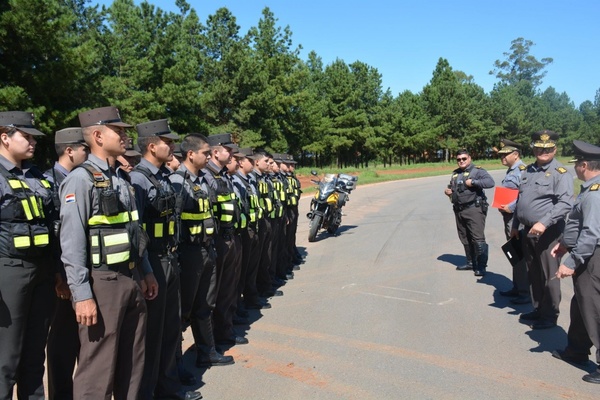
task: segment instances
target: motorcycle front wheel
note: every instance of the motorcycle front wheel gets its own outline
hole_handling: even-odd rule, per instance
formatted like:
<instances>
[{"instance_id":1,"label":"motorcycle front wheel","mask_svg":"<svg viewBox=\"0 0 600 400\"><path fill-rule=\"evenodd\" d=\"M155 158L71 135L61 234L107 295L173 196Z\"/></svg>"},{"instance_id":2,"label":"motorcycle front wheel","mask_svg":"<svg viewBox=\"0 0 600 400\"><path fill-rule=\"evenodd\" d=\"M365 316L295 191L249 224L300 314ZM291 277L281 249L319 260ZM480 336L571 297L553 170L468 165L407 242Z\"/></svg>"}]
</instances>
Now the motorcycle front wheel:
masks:
<instances>
[{"instance_id":1,"label":"motorcycle front wheel","mask_svg":"<svg viewBox=\"0 0 600 400\"><path fill-rule=\"evenodd\" d=\"M320 226L321 226L323 216L314 214L309 224L309 231L308 240L309 242L313 242L316 240L316 236Z\"/></svg>"}]
</instances>

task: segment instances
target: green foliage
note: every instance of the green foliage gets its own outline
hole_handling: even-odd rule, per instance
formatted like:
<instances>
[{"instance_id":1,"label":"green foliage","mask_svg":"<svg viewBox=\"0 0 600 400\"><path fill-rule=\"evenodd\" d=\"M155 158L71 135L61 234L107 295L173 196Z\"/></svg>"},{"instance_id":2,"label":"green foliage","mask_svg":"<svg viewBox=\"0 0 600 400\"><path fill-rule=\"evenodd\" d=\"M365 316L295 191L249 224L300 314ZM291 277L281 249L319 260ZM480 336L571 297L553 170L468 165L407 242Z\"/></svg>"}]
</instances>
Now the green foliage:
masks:
<instances>
[{"instance_id":1,"label":"green foliage","mask_svg":"<svg viewBox=\"0 0 600 400\"><path fill-rule=\"evenodd\" d=\"M358 60L351 63L338 59L326 65L315 51L309 52L306 60L300 58L301 45L294 44L291 26L281 27L272 11L266 7L256 25L242 33L234 15L225 7L202 19L186 0L176 0L177 12L166 12L147 1L116 0L108 7L90 6L91 0L9 0L0 2L0 110L27 110L35 112L38 127L47 134L49 144L56 130L77 124L77 115L81 110L111 104L120 108L125 120L134 124L153 119L168 118L172 129L181 134L196 132L207 134L231 132L241 146L262 147L275 152L289 152L304 165L364 168L374 164L382 165L447 162L460 147L467 147L477 156L486 158L502 136L527 145L532 131L551 128L561 134L560 145L564 155L570 151L569 141L576 138L598 143L600 139L600 94L576 108L566 93L558 93L551 87L542 92L538 89L553 59L545 57L539 61L529 53L534 43L522 38L515 39L503 60L496 61L492 73L499 79L491 93L485 93L468 72L454 70L448 60L440 58L434 67L431 79L420 93L403 92L396 96L382 88L382 77L376 68ZM53 158L52 146L39 146L36 156L42 164Z\"/></svg>"}]
</instances>

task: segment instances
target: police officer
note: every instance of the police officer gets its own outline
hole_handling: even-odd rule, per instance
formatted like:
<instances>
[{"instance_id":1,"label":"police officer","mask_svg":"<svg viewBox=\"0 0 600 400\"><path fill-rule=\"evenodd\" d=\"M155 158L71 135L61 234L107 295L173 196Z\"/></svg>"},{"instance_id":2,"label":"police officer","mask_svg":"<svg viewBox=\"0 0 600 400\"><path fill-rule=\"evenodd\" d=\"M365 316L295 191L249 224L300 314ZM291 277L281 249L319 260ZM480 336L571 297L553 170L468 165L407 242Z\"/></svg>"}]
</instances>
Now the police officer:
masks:
<instances>
[{"instance_id":1,"label":"police officer","mask_svg":"<svg viewBox=\"0 0 600 400\"><path fill-rule=\"evenodd\" d=\"M295 174L295 167L297 163L294 159L292 155L288 155L286 163L288 167L289 171L288 178L290 181L290 183L294 190L294 195L299 203L302 191L301 184L299 180ZM292 253L295 266L294 269L299 269L298 264L303 263L303 258L298 249L296 243L296 238L297 228L299 216L298 205L296 205L295 210L296 217L292 222L292 227L290 228L292 231L292 236L290 239L293 247L292 249Z\"/></svg>"},{"instance_id":2,"label":"police officer","mask_svg":"<svg viewBox=\"0 0 600 400\"><path fill-rule=\"evenodd\" d=\"M519 143L502 138L498 152L503 165L508 167L504 178L501 186L518 191L521 181L521 174L526 169L526 165L521 159L521 147ZM515 304L525 304L531 302L525 261L522 258L517 265L513 266L513 277L512 275L513 287L509 290L499 292L503 296L512 297L511 302ZM499 209L503 219L506 239L509 240L512 228L512 221L516 206L516 199L508 204L503 204Z\"/></svg>"},{"instance_id":3,"label":"police officer","mask_svg":"<svg viewBox=\"0 0 600 400\"><path fill-rule=\"evenodd\" d=\"M274 218L272 218L272 261L270 269L271 276L283 281L289 279L293 279L293 272L287 272L287 266L283 255L287 241L286 237L287 215L287 194L285 180L280 173L281 153L274 153L270 163L270 169L269 178L273 187L274 199Z\"/></svg>"},{"instance_id":4,"label":"police officer","mask_svg":"<svg viewBox=\"0 0 600 400\"><path fill-rule=\"evenodd\" d=\"M237 147L232 141L231 134L225 133L207 137L212 152L211 157L203 171L204 177L209 187L214 214L217 221L217 233L215 237L215 243L217 255L217 271L218 291L213 321L214 327L215 342L220 345L248 344L248 339L237 334L233 328L233 318L237 305L237 285L240 274L241 264L241 240L238 229L241 221L241 214L237 200L234 194L233 186L228 177L227 168L232 156L232 150Z\"/></svg>"},{"instance_id":5,"label":"police officer","mask_svg":"<svg viewBox=\"0 0 600 400\"><path fill-rule=\"evenodd\" d=\"M302 261L297 258L295 242L296 242L296 234L298 219L298 204L300 197L300 187L299 182L293 173L293 165L296 163L291 155L287 154L282 154L282 160L280 164L280 172L286 184L287 198L287 218L288 222L286 226L286 251L285 253L288 266L287 272L291 272L300 268L296 265Z\"/></svg>"},{"instance_id":6,"label":"police officer","mask_svg":"<svg viewBox=\"0 0 600 400\"><path fill-rule=\"evenodd\" d=\"M161 290L155 300L147 302L148 312L148 320L146 334L146 359L143 377L138 398L143 399L163 398L196 399L202 398L198 392L183 393L177 367L176 356L180 341L181 330L179 286L179 270L176 251L177 243L175 209L175 192L168 178L169 172L163 164L172 159L173 142L180 137L171 132L166 118L139 124L136 127L142 158L131 173L132 184L135 188L136 202L142 224L149 238L148 259Z\"/></svg>"},{"instance_id":7,"label":"police officer","mask_svg":"<svg viewBox=\"0 0 600 400\"><path fill-rule=\"evenodd\" d=\"M48 394L49 399L73 399L73 385L72 378L79 349L78 326L70 299L71 293L67 284L64 267L60 261L60 250L58 245L55 258L57 262L57 272L55 276L55 291L58 298L48 338L47 348ZM43 174L52 186L52 197L56 215L60 213L60 199L58 193L60 185L71 171L87 159L88 147L84 140L81 128L67 128L55 132L55 149L59 160L48 170ZM58 234L58 229L54 229L54 235Z\"/></svg>"},{"instance_id":8,"label":"police officer","mask_svg":"<svg viewBox=\"0 0 600 400\"><path fill-rule=\"evenodd\" d=\"M123 122L115 107L102 107L79 113L84 139L90 149L88 160L69 174L60 187L60 211L61 221L60 240L63 262L79 328L80 350L74 380L73 395L74 399L101 398L112 395L116 399L131 399L136 397L142 375L144 360L144 342L146 322L146 304L144 298L151 299L157 295L158 287L151 271L146 266L143 270L142 291L135 280L140 259L140 231L133 189L125 172L116 168L116 158L124 153L127 136L124 129L132 126Z\"/></svg>"},{"instance_id":9,"label":"police officer","mask_svg":"<svg viewBox=\"0 0 600 400\"><path fill-rule=\"evenodd\" d=\"M196 365L200 368L234 364L233 357L220 354L215 347L212 323L212 315L215 305L217 293L216 254L214 248L214 237L216 225L212 212L208 188L201 175L201 171L206 165L211 156L211 150L206 137L199 134L190 134L183 138L181 145L183 160L177 172L171 175L170 179L176 192L181 196L178 213L181 220L181 238L178 251L181 270L181 311L184 324L191 326L197 352Z\"/></svg>"},{"instance_id":10,"label":"police officer","mask_svg":"<svg viewBox=\"0 0 600 400\"><path fill-rule=\"evenodd\" d=\"M132 171L134 167L138 164L141 158L141 154L137 145L133 143L133 139L129 138L128 142L126 146L126 151L124 155L117 158L119 165L118 167L122 169L128 173Z\"/></svg>"},{"instance_id":11,"label":"police officer","mask_svg":"<svg viewBox=\"0 0 600 400\"><path fill-rule=\"evenodd\" d=\"M557 150L555 145L559 135L553 131L543 130L532 134L533 151L536 161L528 166L522 176L511 235L517 237L520 223L524 228L523 252L526 260L534 310L520 315L520 320L529 323L533 329L547 329L556 326L561 296L559 279L552 279L559 266L559 261L550 254L552 249L556 244L564 228L566 216L572 207L573 197L573 176L554 158Z\"/></svg>"},{"instance_id":12,"label":"police officer","mask_svg":"<svg viewBox=\"0 0 600 400\"><path fill-rule=\"evenodd\" d=\"M600 147L577 140L573 140L575 171L578 178L583 181L580 193L568 217L562 240L552 249L552 254L560 259L568 250L568 256L564 258L555 275L559 278L573 276L574 294L571 302L570 313L570 325L568 331L568 343L566 349L553 351L552 355L558 359L577 364L586 364L592 344L596 349L596 360L598 364L594 372L584 375L582 379L587 382L600 384L600 220Z\"/></svg>"},{"instance_id":13,"label":"police officer","mask_svg":"<svg viewBox=\"0 0 600 400\"><path fill-rule=\"evenodd\" d=\"M43 381L46 337L55 297L52 292L53 265L50 245L50 222L46 216L52 210L50 186L40 171L27 161L34 156L36 138L45 135L34 127L34 118L32 113L18 111L0 112L0 305L0 367L0 399L11 400L13 396L13 386L17 385L18 398L44 399Z\"/></svg>"},{"instance_id":14,"label":"police officer","mask_svg":"<svg viewBox=\"0 0 600 400\"><path fill-rule=\"evenodd\" d=\"M469 152L463 149L457 152L458 168L453 171L449 185L445 190L445 194L450 197L453 206L459 238L464 247L467 260L466 266L457 266L456 270L473 270L475 276L484 276L487 267L488 255L488 246L485 240L485 225L488 203L483 189L492 188L495 184L493 179L486 170L473 164Z\"/></svg>"}]
</instances>

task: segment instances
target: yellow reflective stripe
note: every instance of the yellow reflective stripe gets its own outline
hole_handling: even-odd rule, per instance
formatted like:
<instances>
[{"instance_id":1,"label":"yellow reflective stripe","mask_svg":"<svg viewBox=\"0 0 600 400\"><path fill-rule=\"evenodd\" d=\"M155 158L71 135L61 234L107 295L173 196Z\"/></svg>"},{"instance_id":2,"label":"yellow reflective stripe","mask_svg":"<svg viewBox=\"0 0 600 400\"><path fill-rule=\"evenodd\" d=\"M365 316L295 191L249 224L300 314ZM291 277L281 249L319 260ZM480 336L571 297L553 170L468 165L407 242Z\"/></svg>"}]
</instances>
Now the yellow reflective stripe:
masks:
<instances>
[{"instance_id":1,"label":"yellow reflective stripe","mask_svg":"<svg viewBox=\"0 0 600 400\"><path fill-rule=\"evenodd\" d=\"M8 181L11 188L14 189L21 189L21 188L25 189L29 189L29 187L27 183L18 179L9 179Z\"/></svg>"},{"instance_id":2,"label":"yellow reflective stripe","mask_svg":"<svg viewBox=\"0 0 600 400\"><path fill-rule=\"evenodd\" d=\"M98 253L94 253L93 255L92 253L92 263L96 265L99 265L100 263L100 255Z\"/></svg>"},{"instance_id":3,"label":"yellow reflective stripe","mask_svg":"<svg viewBox=\"0 0 600 400\"><path fill-rule=\"evenodd\" d=\"M135 210L130 213L131 217L131 221L137 221L139 219L139 215L137 210Z\"/></svg>"},{"instance_id":4,"label":"yellow reflective stripe","mask_svg":"<svg viewBox=\"0 0 600 400\"><path fill-rule=\"evenodd\" d=\"M41 215L38 206L37 200L35 196L30 196L29 199L32 205L33 209L33 214L37 217L39 217Z\"/></svg>"},{"instance_id":5,"label":"yellow reflective stripe","mask_svg":"<svg viewBox=\"0 0 600 400\"><path fill-rule=\"evenodd\" d=\"M107 264L113 264L125 262L129 260L129 251L123 251L125 252L121 252L113 254L107 254Z\"/></svg>"},{"instance_id":6,"label":"yellow reflective stripe","mask_svg":"<svg viewBox=\"0 0 600 400\"><path fill-rule=\"evenodd\" d=\"M234 209L234 205L232 204L223 204L221 205L222 209L223 209L227 211L233 211Z\"/></svg>"},{"instance_id":7,"label":"yellow reflective stripe","mask_svg":"<svg viewBox=\"0 0 600 400\"><path fill-rule=\"evenodd\" d=\"M13 238L15 248L25 248L30 247L31 243L30 238L29 236L18 236Z\"/></svg>"},{"instance_id":8,"label":"yellow reflective stripe","mask_svg":"<svg viewBox=\"0 0 600 400\"><path fill-rule=\"evenodd\" d=\"M206 229L206 234L208 235L212 235L214 232L214 228L212 227Z\"/></svg>"},{"instance_id":9,"label":"yellow reflective stripe","mask_svg":"<svg viewBox=\"0 0 600 400\"><path fill-rule=\"evenodd\" d=\"M28 200L21 200L21 203L26 216L27 220L31 220L33 219L33 215L32 215Z\"/></svg>"},{"instance_id":10,"label":"yellow reflective stripe","mask_svg":"<svg viewBox=\"0 0 600 400\"><path fill-rule=\"evenodd\" d=\"M200 234L202 231L202 225L194 225L189 227L190 234L195 235Z\"/></svg>"},{"instance_id":11,"label":"yellow reflective stripe","mask_svg":"<svg viewBox=\"0 0 600 400\"><path fill-rule=\"evenodd\" d=\"M48 245L49 243L49 235L47 234L42 234L38 235L34 235L34 246L41 246Z\"/></svg>"},{"instance_id":12,"label":"yellow reflective stripe","mask_svg":"<svg viewBox=\"0 0 600 400\"><path fill-rule=\"evenodd\" d=\"M156 223L154 226L154 237L157 238L162 238L163 236L163 224L161 223Z\"/></svg>"},{"instance_id":13,"label":"yellow reflective stripe","mask_svg":"<svg viewBox=\"0 0 600 400\"><path fill-rule=\"evenodd\" d=\"M147 229L146 223L142 223L142 227L144 231L145 229L146 233L147 231L146 227Z\"/></svg>"},{"instance_id":14,"label":"yellow reflective stripe","mask_svg":"<svg viewBox=\"0 0 600 400\"><path fill-rule=\"evenodd\" d=\"M105 246L112 246L121 244L125 244L129 242L129 238L128 234L126 232L122 233L109 235L104 236L103 241Z\"/></svg>"},{"instance_id":15,"label":"yellow reflective stripe","mask_svg":"<svg viewBox=\"0 0 600 400\"><path fill-rule=\"evenodd\" d=\"M231 222L233 220L233 216L229 215L222 215L220 219L221 221L226 222Z\"/></svg>"},{"instance_id":16,"label":"yellow reflective stripe","mask_svg":"<svg viewBox=\"0 0 600 400\"><path fill-rule=\"evenodd\" d=\"M168 232L170 236L173 236L175 233L175 222L173 221L169 221L168 230L170 231Z\"/></svg>"},{"instance_id":17,"label":"yellow reflective stripe","mask_svg":"<svg viewBox=\"0 0 600 400\"><path fill-rule=\"evenodd\" d=\"M109 216L99 215L93 216L88 220L89 225L98 225L117 224L129 222L130 216L128 212L123 212L113 216Z\"/></svg>"},{"instance_id":18,"label":"yellow reflective stripe","mask_svg":"<svg viewBox=\"0 0 600 400\"><path fill-rule=\"evenodd\" d=\"M226 195L218 195L217 198L217 202L225 202L230 201L235 197L232 197L232 194L228 194Z\"/></svg>"},{"instance_id":19,"label":"yellow reflective stripe","mask_svg":"<svg viewBox=\"0 0 600 400\"><path fill-rule=\"evenodd\" d=\"M45 188L50 189L51 187L50 183L47 180L43 179L41 180L40 181Z\"/></svg>"},{"instance_id":20,"label":"yellow reflective stripe","mask_svg":"<svg viewBox=\"0 0 600 400\"><path fill-rule=\"evenodd\" d=\"M245 214L241 214L240 223L240 227L242 228L246 228L247 224L247 218Z\"/></svg>"},{"instance_id":21,"label":"yellow reflective stripe","mask_svg":"<svg viewBox=\"0 0 600 400\"><path fill-rule=\"evenodd\" d=\"M211 216L210 212L206 211L208 212L198 213L190 213L182 212L181 217L182 220L204 220L210 218Z\"/></svg>"},{"instance_id":22,"label":"yellow reflective stripe","mask_svg":"<svg viewBox=\"0 0 600 400\"><path fill-rule=\"evenodd\" d=\"M91 246L94 247L98 247L99 245L99 237L96 235L95 235L91 237Z\"/></svg>"}]
</instances>

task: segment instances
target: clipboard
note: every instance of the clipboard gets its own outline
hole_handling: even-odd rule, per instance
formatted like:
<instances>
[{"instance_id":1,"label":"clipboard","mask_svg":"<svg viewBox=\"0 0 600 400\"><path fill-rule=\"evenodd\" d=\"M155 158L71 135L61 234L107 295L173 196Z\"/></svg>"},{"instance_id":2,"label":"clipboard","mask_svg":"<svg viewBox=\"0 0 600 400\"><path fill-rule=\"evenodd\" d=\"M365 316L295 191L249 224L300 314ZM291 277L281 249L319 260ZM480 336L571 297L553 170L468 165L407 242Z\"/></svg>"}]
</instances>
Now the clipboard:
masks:
<instances>
[{"instance_id":1,"label":"clipboard","mask_svg":"<svg viewBox=\"0 0 600 400\"><path fill-rule=\"evenodd\" d=\"M493 202L491 207L498 208L504 205L510 204L517 199L519 191L518 189L512 189L500 186L495 188Z\"/></svg>"},{"instance_id":2,"label":"clipboard","mask_svg":"<svg viewBox=\"0 0 600 400\"><path fill-rule=\"evenodd\" d=\"M512 266L515 267L523 258L522 246L520 238L513 237L506 242L506 243L501 246L501 248L506 257Z\"/></svg>"}]
</instances>

